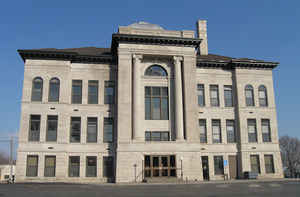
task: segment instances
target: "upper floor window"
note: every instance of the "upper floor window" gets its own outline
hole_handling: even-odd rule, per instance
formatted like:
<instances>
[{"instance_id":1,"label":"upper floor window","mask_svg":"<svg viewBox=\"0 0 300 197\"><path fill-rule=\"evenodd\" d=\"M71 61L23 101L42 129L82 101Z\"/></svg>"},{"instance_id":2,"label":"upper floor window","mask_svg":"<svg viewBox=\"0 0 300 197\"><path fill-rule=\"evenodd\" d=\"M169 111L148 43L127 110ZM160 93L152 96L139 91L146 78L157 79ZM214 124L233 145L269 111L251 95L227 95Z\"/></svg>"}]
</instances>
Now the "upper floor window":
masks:
<instances>
[{"instance_id":1,"label":"upper floor window","mask_svg":"<svg viewBox=\"0 0 300 197\"><path fill-rule=\"evenodd\" d=\"M230 143L235 143L236 141L235 123L235 121L233 120L226 120L226 124L227 136L227 142Z\"/></svg>"},{"instance_id":2,"label":"upper floor window","mask_svg":"<svg viewBox=\"0 0 300 197\"><path fill-rule=\"evenodd\" d=\"M249 119L247 120L248 128L248 142L257 142L257 130L256 123L256 119Z\"/></svg>"},{"instance_id":3,"label":"upper floor window","mask_svg":"<svg viewBox=\"0 0 300 197\"><path fill-rule=\"evenodd\" d=\"M266 87L264 85L260 85L258 90L259 92L259 105L263 107L264 107L268 106L267 91Z\"/></svg>"},{"instance_id":4,"label":"upper floor window","mask_svg":"<svg viewBox=\"0 0 300 197\"><path fill-rule=\"evenodd\" d=\"M146 131L145 134L145 141L168 141L170 140L169 136L169 132L167 131Z\"/></svg>"},{"instance_id":5,"label":"upper floor window","mask_svg":"<svg viewBox=\"0 0 300 197\"><path fill-rule=\"evenodd\" d=\"M32 92L31 101L42 101L43 87L43 79L39 77L37 77L33 79L32 86Z\"/></svg>"},{"instance_id":6,"label":"upper floor window","mask_svg":"<svg viewBox=\"0 0 300 197\"><path fill-rule=\"evenodd\" d=\"M197 87L198 103L199 106L205 106L205 93L204 84L198 84Z\"/></svg>"},{"instance_id":7,"label":"upper floor window","mask_svg":"<svg viewBox=\"0 0 300 197\"><path fill-rule=\"evenodd\" d=\"M97 128L98 126L97 121L97 117L88 117L87 120L87 142L97 142L97 135L98 133Z\"/></svg>"},{"instance_id":8,"label":"upper floor window","mask_svg":"<svg viewBox=\"0 0 300 197\"><path fill-rule=\"evenodd\" d=\"M212 137L213 143L222 143L221 130L221 123L219 119L213 119L212 122Z\"/></svg>"},{"instance_id":9,"label":"upper floor window","mask_svg":"<svg viewBox=\"0 0 300 197\"><path fill-rule=\"evenodd\" d=\"M268 119L263 119L261 120L261 124L262 132L263 142L271 142L271 137L270 124L270 120Z\"/></svg>"},{"instance_id":10,"label":"upper floor window","mask_svg":"<svg viewBox=\"0 0 300 197\"><path fill-rule=\"evenodd\" d=\"M89 80L88 83L88 104L98 104L98 81L96 80Z\"/></svg>"},{"instance_id":11,"label":"upper floor window","mask_svg":"<svg viewBox=\"0 0 300 197\"><path fill-rule=\"evenodd\" d=\"M60 80L57 78L52 78L49 83L49 96L48 101L51 102L58 102L59 100L60 84Z\"/></svg>"},{"instance_id":12,"label":"upper floor window","mask_svg":"<svg viewBox=\"0 0 300 197\"><path fill-rule=\"evenodd\" d=\"M82 102L82 80L72 80L72 103L75 104L81 104Z\"/></svg>"},{"instance_id":13,"label":"upper floor window","mask_svg":"<svg viewBox=\"0 0 300 197\"><path fill-rule=\"evenodd\" d=\"M47 118L47 124L46 137L46 141L55 141L57 140L57 136L58 120L58 116L56 115L49 115Z\"/></svg>"},{"instance_id":14,"label":"upper floor window","mask_svg":"<svg viewBox=\"0 0 300 197\"><path fill-rule=\"evenodd\" d=\"M246 85L245 88L246 105L247 106L254 106L254 98L253 87L250 85Z\"/></svg>"},{"instance_id":15,"label":"upper floor window","mask_svg":"<svg viewBox=\"0 0 300 197\"><path fill-rule=\"evenodd\" d=\"M200 143L207 143L207 132L206 123L206 119L199 119L200 135Z\"/></svg>"},{"instance_id":16,"label":"upper floor window","mask_svg":"<svg viewBox=\"0 0 300 197\"><path fill-rule=\"evenodd\" d=\"M71 117L71 127L70 140L71 144L73 142L80 143L81 131L81 118L79 117Z\"/></svg>"},{"instance_id":17,"label":"upper floor window","mask_svg":"<svg viewBox=\"0 0 300 197\"><path fill-rule=\"evenodd\" d=\"M168 88L166 87L145 87L145 119L148 120L167 120L169 119L168 114L169 109L168 102Z\"/></svg>"},{"instance_id":18,"label":"upper floor window","mask_svg":"<svg viewBox=\"0 0 300 197\"><path fill-rule=\"evenodd\" d=\"M233 107L233 97L232 90L232 86L228 85L225 85L224 88L224 97L225 107Z\"/></svg>"},{"instance_id":19,"label":"upper floor window","mask_svg":"<svg viewBox=\"0 0 300 197\"><path fill-rule=\"evenodd\" d=\"M210 85L210 98L211 106L213 106L218 107L219 105L219 94L218 85Z\"/></svg>"},{"instance_id":20,"label":"upper floor window","mask_svg":"<svg viewBox=\"0 0 300 197\"><path fill-rule=\"evenodd\" d=\"M28 139L30 141L39 141L40 139L40 128L41 116L39 115L31 115L30 118L30 127Z\"/></svg>"},{"instance_id":21,"label":"upper floor window","mask_svg":"<svg viewBox=\"0 0 300 197\"><path fill-rule=\"evenodd\" d=\"M162 67L158 65L153 65L149 67L148 67L145 72L145 75L148 76L167 76L167 74L166 70Z\"/></svg>"},{"instance_id":22,"label":"upper floor window","mask_svg":"<svg viewBox=\"0 0 300 197\"><path fill-rule=\"evenodd\" d=\"M104 104L114 104L115 99L114 96L115 92L114 94L115 90L115 85L114 81L105 81L105 85L104 100Z\"/></svg>"},{"instance_id":23,"label":"upper floor window","mask_svg":"<svg viewBox=\"0 0 300 197\"><path fill-rule=\"evenodd\" d=\"M109 117L105 117L104 120L103 136L103 142L108 143L112 143L114 138L114 132L113 134L114 129L113 124L113 118Z\"/></svg>"}]
</instances>

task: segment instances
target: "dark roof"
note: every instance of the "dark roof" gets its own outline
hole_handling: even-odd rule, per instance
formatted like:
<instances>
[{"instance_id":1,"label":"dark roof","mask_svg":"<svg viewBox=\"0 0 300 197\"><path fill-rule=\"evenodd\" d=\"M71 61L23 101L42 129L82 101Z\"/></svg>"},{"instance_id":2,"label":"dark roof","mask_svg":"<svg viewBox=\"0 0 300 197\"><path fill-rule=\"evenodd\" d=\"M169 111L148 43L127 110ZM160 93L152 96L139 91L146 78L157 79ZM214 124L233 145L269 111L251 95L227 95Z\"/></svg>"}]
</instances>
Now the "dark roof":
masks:
<instances>
[{"instance_id":1,"label":"dark roof","mask_svg":"<svg viewBox=\"0 0 300 197\"><path fill-rule=\"evenodd\" d=\"M221 66L232 67L237 66L242 67L246 67L253 66L251 67L270 68L274 68L280 63L276 62L273 62L260 60L247 58L236 58L225 56L218 55L214 54L210 54L206 55L198 55L197 60L197 65L201 67L210 67Z\"/></svg>"},{"instance_id":2,"label":"dark roof","mask_svg":"<svg viewBox=\"0 0 300 197\"><path fill-rule=\"evenodd\" d=\"M48 48L37 49L27 50L18 50L24 61L26 58L45 59L64 59L73 61L94 62L107 62L112 61L112 53L110 48L85 47L80 48L68 48L64 49ZM198 55L197 60L197 66L217 66L233 64L237 65L259 65L260 67L264 65L273 68L275 67L280 63L276 62L271 62L260 60L245 58L236 58L225 56L218 55L214 54L210 54L206 55Z\"/></svg>"},{"instance_id":3,"label":"dark roof","mask_svg":"<svg viewBox=\"0 0 300 197\"><path fill-rule=\"evenodd\" d=\"M111 52L110 48L106 48L88 47L83 47L79 48L68 48L64 49L48 48L37 49L35 50L41 51L58 52L70 52L77 53L79 55L88 55L92 56L105 55L110 55L111 53Z\"/></svg>"},{"instance_id":4,"label":"dark roof","mask_svg":"<svg viewBox=\"0 0 300 197\"><path fill-rule=\"evenodd\" d=\"M73 62L83 62L98 63L103 62L107 63L108 62L112 62L112 56L110 48L85 47L81 47L83 48L68 48L64 49L48 48L39 49L23 50L18 50L18 51L24 62L27 58L30 59L45 59L66 60L70 60Z\"/></svg>"}]
</instances>

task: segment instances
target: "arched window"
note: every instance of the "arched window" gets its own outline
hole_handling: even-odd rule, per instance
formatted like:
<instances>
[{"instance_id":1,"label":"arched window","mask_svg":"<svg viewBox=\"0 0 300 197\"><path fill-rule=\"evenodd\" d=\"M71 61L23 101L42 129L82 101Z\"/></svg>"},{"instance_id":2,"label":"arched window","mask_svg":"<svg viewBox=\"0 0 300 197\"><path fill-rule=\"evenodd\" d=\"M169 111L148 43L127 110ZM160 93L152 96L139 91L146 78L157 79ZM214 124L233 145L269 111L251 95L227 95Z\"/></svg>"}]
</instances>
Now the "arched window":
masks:
<instances>
[{"instance_id":1,"label":"arched window","mask_svg":"<svg viewBox=\"0 0 300 197\"><path fill-rule=\"evenodd\" d=\"M51 102L58 102L59 100L60 84L60 80L57 78L52 78L49 82L49 94L48 101Z\"/></svg>"},{"instance_id":2,"label":"arched window","mask_svg":"<svg viewBox=\"0 0 300 197\"><path fill-rule=\"evenodd\" d=\"M43 87L43 79L39 77L37 77L33 79L32 86L32 95L31 100L34 101L42 101Z\"/></svg>"},{"instance_id":3,"label":"arched window","mask_svg":"<svg viewBox=\"0 0 300 197\"><path fill-rule=\"evenodd\" d=\"M260 85L258 89L259 93L259 105L264 107L267 106L268 106L267 91L266 87L264 85Z\"/></svg>"},{"instance_id":4,"label":"arched window","mask_svg":"<svg viewBox=\"0 0 300 197\"><path fill-rule=\"evenodd\" d=\"M148 76L167 76L167 73L165 69L159 65L153 65L149 67L148 67L145 72L145 75Z\"/></svg>"},{"instance_id":5,"label":"arched window","mask_svg":"<svg viewBox=\"0 0 300 197\"><path fill-rule=\"evenodd\" d=\"M246 85L245 88L246 105L247 106L254 106L254 98L253 87L250 85Z\"/></svg>"}]
</instances>

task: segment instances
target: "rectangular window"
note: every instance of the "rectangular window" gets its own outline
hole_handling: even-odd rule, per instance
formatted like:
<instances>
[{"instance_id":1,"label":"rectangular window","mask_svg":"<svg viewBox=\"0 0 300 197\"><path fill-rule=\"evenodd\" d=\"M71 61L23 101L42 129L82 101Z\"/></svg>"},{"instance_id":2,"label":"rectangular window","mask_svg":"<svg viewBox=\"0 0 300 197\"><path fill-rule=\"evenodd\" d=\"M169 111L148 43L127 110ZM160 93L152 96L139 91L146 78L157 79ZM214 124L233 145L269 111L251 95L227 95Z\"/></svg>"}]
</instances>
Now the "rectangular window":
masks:
<instances>
[{"instance_id":1,"label":"rectangular window","mask_svg":"<svg viewBox=\"0 0 300 197\"><path fill-rule=\"evenodd\" d=\"M206 123L206 119L201 119L199 120L200 134L200 143L207 143L207 130Z\"/></svg>"},{"instance_id":2,"label":"rectangular window","mask_svg":"<svg viewBox=\"0 0 300 197\"><path fill-rule=\"evenodd\" d=\"M218 85L210 85L210 96L211 106L215 106L218 107L219 105L219 96Z\"/></svg>"},{"instance_id":3,"label":"rectangular window","mask_svg":"<svg viewBox=\"0 0 300 197\"><path fill-rule=\"evenodd\" d=\"M169 118L169 112L168 93L168 88L166 87L145 87L145 119L148 120L168 120Z\"/></svg>"},{"instance_id":4,"label":"rectangular window","mask_svg":"<svg viewBox=\"0 0 300 197\"><path fill-rule=\"evenodd\" d=\"M224 87L224 95L225 107L233 107L233 97L232 90L232 86L227 85L225 86Z\"/></svg>"},{"instance_id":5,"label":"rectangular window","mask_svg":"<svg viewBox=\"0 0 300 197\"><path fill-rule=\"evenodd\" d=\"M30 127L28 139L30 141L39 141L40 139L40 124L41 116L39 115L30 115Z\"/></svg>"},{"instance_id":6,"label":"rectangular window","mask_svg":"<svg viewBox=\"0 0 300 197\"><path fill-rule=\"evenodd\" d=\"M46 141L51 142L49 141L55 142L57 140L57 136L58 120L58 116L56 115L49 115L47 118L47 126Z\"/></svg>"},{"instance_id":7,"label":"rectangular window","mask_svg":"<svg viewBox=\"0 0 300 197\"><path fill-rule=\"evenodd\" d=\"M213 139L213 143L222 143L221 136L221 124L220 120L217 120L213 119L212 122L212 131Z\"/></svg>"},{"instance_id":8,"label":"rectangular window","mask_svg":"<svg viewBox=\"0 0 300 197\"><path fill-rule=\"evenodd\" d=\"M108 143L114 142L113 141L113 118L104 118L104 127L103 142Z\"/></svg>"},{"instance_id":9,"label":"rectangular window","mask_svg":"<svg viewBox=\"0 0 300 197\"><path fill-rule=\"evenodd\" d=\"M260 174L260 166L259 155L252 155L250 156L251 168L251 172L254 172Z\"/></svg>"},{"instance_id":10,"label":"rectangular window","mask_svg":"<svg viewBox=\"0 0 300 197\"><path fill-rule=\"evenodd\" d=\"M271 142L271 137L270 124L270 120L268 119L263 119L261 120L262 128L262 132L263 142Z\"/></svg>"},{"instance_id":11,"label":"rectangular window","mask_svg":"<svg viewBox=\"0 0 300 197\"><path fill-rule=\"evenodd\" d=\"M223 157L224 156L214 156L214 171L215 175L223 175L224 173Z\"/></svg>"},{"instance_id":12,"label":"rectangular window","mask_svg":"<svg viewBox=\"0 0 300 197\"><path fill-rule=\"evenodd\" d=\"M98 81L96 80L89 80L88 83L88 104L98 104Z\"/></svg>"},{"instance_id":13,"label":"rectangular window","mask_svg":"<svg viewBox=\"0 0 300 197\"><path fill-rule=\"evenodd\" d=\"M86 159L86 177L97 177L97 157L95 156L87 156Z\"/></svg>"},{"instance_id":14,"label":"rectangular window","mask_svg":"<svg viewBox=\"0 0 300 197\"><path fill-rule=\"evenodd\" d=\"M104 104L114 104L115 100L114 96L115 94L115 82L113 81L105 81L105 85L104 100Z\"/></svg>"},{"instance_id":15,"label":"rectangular window","mask_svg":"<svg viewBox=\"0 0 300 197\"><path fill-rule=\"evenodd\" d=\"M103 177L113 177L114 175L114 169L113 165L114 165L113 157L109 156L104 156L103 159Z\"/></svg>"},{"instance_id":16,"label":"rectangular window","mask_svg":"<svg viewBox=\"0 0 300 197\"><path fill-rule=\"evenodd\" d=\"M267 174L271 173L275 173L274 168L273 155L264 155L265 165L265 170Z\"/></svg>"},{"instance_id":17,"label":"rectangular window","mask_svg":"<svg viewBox=\"0 0 300 197\"><path fill-rule=\"evenodd\" d=\"M204 84L198 84L197 87L198 103L198 105L202 107L203 106L205 106L205 93Z\"/></svg>"},{"instance_id":18,"label":"rectangular window","mask_svg":"<svg viewBox=\"0 0 300 197\"><path fill-rule=\"evenodd\" d=\"M97 142L97 117L88 117L87 120L87 142Z\"/></svg>"},{"instance_id":19,"label":"rectangular window","mask_svg":"<svg viewBox=\"0 0 300 197\"><path fill-rule=\"evenodd\" d=\"M44 176L47 177L55 177L56 163L56 156L45 156L45 163Z\"/></svg>"},{"instance_id":20,"label":"rectangular window","mask_svg":"<svg viewBox=\"0 0 300 197\"><path fill-rule=\"evenodd\" d=\"M70 138L70 142L80 143L81 133L81 118L79 117L71 117L71 127Z\"/></svg>"},{"instance_id":21,"label":"rectangular window","mask_svg":"<svg viewBox=\"0 0 300 197\"><path fill-rule=\"evenodd\" d=\"M230 143L235 143L236 141L235 123L234 120L226 120L226 124L227 136L227 142Z\"/></svg>"},{"instance_id":22,"label":"rectangular window","mask_svg":"<svg viewBox=\"0 0 300 197\"><path fill-rule=\"evenodd\" d=\"M248 126L248 142L257 142L257 130L256 123L256 119L249 119L247 120Z\"/></svg>"},{"instance_id":23,"label":"rectangular window","mask_svg":"<svg viewBox=\"0 0 300 197\"><path fill-rule=\"evenodd\" d=\"M80 175L80 156L70 156L69 159L69 177L79 177Z\"/></svg>"},{"instance_id":24,"label":"rectangular window","mask_svg":"<svg viewBox=\"0 0 300 197\"><path fill-rule=\"evenodd\" d=\"M81 104L82 102L82 80L72 80L72 104Z\"/></svg>"},{"instance_id":25,"label":"rectangular window","mask_svg":"<svg viewBox=\"0 0 300 197\"><path fill-rule=\"evenodd\" d=\"M27 157L27 161L26 176L30 177L34 177L38 176L38 156L34 155L28 155Z\"/></svg>"},{"instance_id":26,"label":"rectangular window","mask_svg":"<svg viewBox=\"0 0 300 197\"><path fill-rule=\"evenodd\" d=\"M169 132L167 131L163 132L159 131L146 131L145 134L145 141L170 141L169 134Z\"/></svg>"}]
</instances>

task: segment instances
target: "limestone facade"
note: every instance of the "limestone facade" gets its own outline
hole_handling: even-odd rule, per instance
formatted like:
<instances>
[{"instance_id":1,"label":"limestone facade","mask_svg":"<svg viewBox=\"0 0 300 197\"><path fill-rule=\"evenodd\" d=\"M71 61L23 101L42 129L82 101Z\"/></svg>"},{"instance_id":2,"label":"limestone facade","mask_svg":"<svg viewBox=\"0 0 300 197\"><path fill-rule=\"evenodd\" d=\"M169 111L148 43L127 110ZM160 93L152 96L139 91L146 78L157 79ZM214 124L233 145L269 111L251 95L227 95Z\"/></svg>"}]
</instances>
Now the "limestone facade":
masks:
<instances>
[{"instance_id":1,"label":"limestone facade","mask_svg":"<svg viewBox=\"0 0 300 197\"><path fill-rule=\"evenodd\" d=\"M25 62L19 143L16 173L16 181L43 181L82 182L140 182L144 179L155 179L163 176L163 156L175 156L175 164L171 164L171 159L168 157L168 167L175 165L175 175L168 171L167 177L188 180L204 180L203 160L207 155L209 180L217 180L224 179L224 175L230 178L243 178L246 171L252 171L250 155L259 155L259 178L282 178L283 174L278 142L278 134L272 72L277 63L254 60L229 58L207 54L206 21L198 21L198 38L194 38L194 31L168 31L154 25L136 24L132 26L120 27L118 33L113 35L112 46L109 54L83 54L79 51L20 50L19 52ZM168 119L146 119L145 87L168 87ZM58 116L57 140L53 142L46 141L47 118L50 114ZM40 115L39 141L29 141L30 119L31 115ZM71 117L81 117L80 142L70 143ZM87 117L97 117L97 142L87 142ZM54 77L60 79L59 102L49 102L49 82ZM82 104L72 104L72 80L82 80ZM88 80L98 81L98 104L88 104ZM165 141L146 141L145 131L168 131L169 139ZM104 142L104 120L108 117L113 117L113 142ZM41 101L32 101L33 80L39 76L43 81ZM115 85L114 100L112 104L105 104L105 81L114 81ZM45 176L45 156L55 156L55 176ZM79 156L79 177L69 177L70 163L69 156ZM248 119L256 119L257 142L248 142ZM228 144L226 120L234 120L236 142ZM29 155L37 156L37 176L27 176ZM151 65L158 65L166 71L167 76L149 76L144 74ZM269 120L271 142L263 142L262 131L262 119ZM90 156L96 157L96 176L87 177L87 161ZM220 143L213 143L212 120L220 120ZM232 86L233 106L225 108L224 86ZM250 84L253 88L254 106L246 106L245 86ZM259 88L263 84L267 89L267 107L261 107L259 103ZM113 158L113 176L107 176L104 167L104 159L107 155ZM219 106L211 106L210 85L217 85ZM199 119L206 119L206 143L200 143ZM200 107L197 102L197 84L203 84L205 105ZM146 173L148 156L157 157L160 163L155 169L152 159L150 178ZM265 155L273 155L273 172L265 170ZM217 166L214 156L222 156L223 172L215 174ZM231 169L230 156L236 156L236 175ZM154 176L156 169L159 173L158 177ZM101 57L110 61L100 61Z\"/></svg>"}]
</instances>

